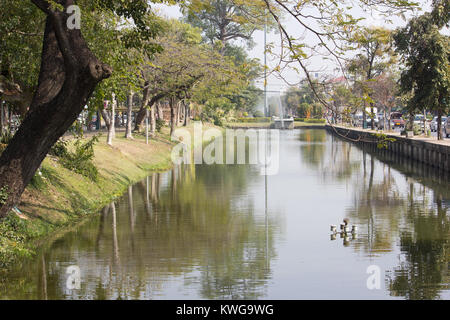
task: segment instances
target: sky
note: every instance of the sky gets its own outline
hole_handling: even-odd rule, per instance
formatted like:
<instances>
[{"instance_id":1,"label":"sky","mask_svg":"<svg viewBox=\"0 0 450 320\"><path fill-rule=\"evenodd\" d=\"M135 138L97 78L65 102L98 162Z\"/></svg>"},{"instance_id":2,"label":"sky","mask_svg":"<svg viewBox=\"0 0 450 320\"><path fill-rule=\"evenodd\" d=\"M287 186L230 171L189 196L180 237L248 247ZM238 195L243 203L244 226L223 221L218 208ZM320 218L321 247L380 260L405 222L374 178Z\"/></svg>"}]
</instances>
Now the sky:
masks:
<instances>
[{"instance_id":1,"label":"sky","mask_svg":"<svg viewBox=\"0 0 450 320\"><path fill-rule=\"evenodd\" d=\"M386 28L393 29L406 25L407 21L398 16L388 17L392 22L387 22L385 18L376 13L364 12L362 9L354 8L351 13L354 17L363 17L366 19L361 23L366 26L382 26ZM304 78L304 74L299 74L295 71L291 70L285 70L282 74L283 80L273 74L268 77L268 91L280 92L284 91L292 84L298 83L301 78ZM335 77L342 75L337 69L337 65L328 60L324 60L323 56L317 55L308 62L308 68L313 71L312 73L320 76ZM304 42L309 43L313 43L317 40L310 34L305 35L303 30L299 28L299 24L292 18L284 16L283 24L289 33L296 37L304 37ZM256 45L252 49L248 51L250 57L259 59L263 64L264 60L264 32L260 31L256 31L253 35L253 40ZM178 6L154 5L154 7L163 15L170 18L181 18L182 14ZM279 52L280 35L272 32L267 35L267 44L274 44L274 52ZM429 11L431 7L431 0L416 0L421 4L422 12L415 13L415 15L423 13L425 11ZM278 58L268 55L268 63L269 69L273 69L277 64ZM256 81L256 87L263 88L263 79Z\"/></svg>"}]
</instances>

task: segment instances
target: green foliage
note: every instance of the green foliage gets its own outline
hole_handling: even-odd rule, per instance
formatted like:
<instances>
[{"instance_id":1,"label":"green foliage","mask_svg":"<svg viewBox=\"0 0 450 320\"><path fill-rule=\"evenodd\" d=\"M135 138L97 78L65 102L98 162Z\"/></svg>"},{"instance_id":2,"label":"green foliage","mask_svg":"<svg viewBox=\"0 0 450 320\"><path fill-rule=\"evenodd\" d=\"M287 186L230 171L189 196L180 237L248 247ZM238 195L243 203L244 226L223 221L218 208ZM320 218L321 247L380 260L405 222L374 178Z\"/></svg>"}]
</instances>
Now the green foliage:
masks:
<instances>
[{"instance_id":1,"label":"green foliage","mask_svg":"<svg viewBox=\"0 0 450 320\"><path fill-rule=\"evenodd\" d=\"M6 186L2 186L4 187L0 188L0 205L1 205L5 204L8 198L8 187Z\"/></svg>"},{"instance_id":2,"label":"green foliage","mask_svg":"<svg viewBox=\"0 0 450 320\"><path fill-rule=\"evenodd\" d=\"M156 121L156 128L157 132L161 132L162 129L165 125L165 121L161 119L157 118Z\"/></svg>"},{"instance_id":3,"label":"green foliage","mask_svg":"<svg viewBox=\"0 0 450 320\"><path fill-rule=\"evenodd\" d=\"M381 133L376 133L378 134L373 134L377 139L377 148L380 149L388 149L389 144L393 143L397 140L394 138L390 138L386 136L388 135Z\"/></svg>"},{"instance_id":4,"label":"green foliage","mask_svg":"<svg viewBox=\"0 0 450 320\"><path fill-rule=\"evenodd\" d=\"M254 111L253 114L253 116L256 118L264 117L264 115L262 111L256 110L258 111ZM245 117L245 114L244 115ZM248 117L248 114L247 115Z\"/></svg>"},{"instance_id":5,"label":"green foliage","mask_svg":"<svg viewBox=\"0 0 450 320\"><path fill-rule=\"evenodd\" d=\"M10 265L18 257L24 257L31 256L32 251L24 247L25 241L26 243L28 233L26 221L22 220L14 214L10 214L0 221L0 270L4 269Z\"/></svg>"},{"instance_id":6,"label":"green foliage","mask_svg":"<svg viewBox=\"0 0 450 320\"><path fill-rule=\"evenodd\" d=\"M325 124L326 122L326 120L324 119L305 119L304 121L305 123L316 124Z\"/></svg>"},{"instance_id":7,"label":"green foliage","mask_svg":"<svg viewBox=\"0 0 450 320\"><path fill-rule=\"evenodd\" d=\"M49 154L59 158L62 158L66 156L68 152L68 141L61 139L59 139L53 146L50 151Z\"/></svg>"},{"instance_id":8,"label":"green foliage","mask_svg":"<svg viewBox=\"0 0 450 320\"><path fill-rule=\"evenodd\" d=\"M81 138L76 138L72 146L71 147L67 141L60 140L55 144L51 150L50 154L59 158L59 162L66 168L84 176L94 181L98 181L98 171L93 162L94 154L94 146L98 141L98 136L94 136L85 143Z\"/></svg>"},{"instance_id":9,"label":"green foliage","mask_svg":"<svg viewBox=\"0 0 450 320\"><path fill-rule=\"evenodd\" d=\"M213 124L217 126L223 127L224 125L224 119L221 117L217 115L214 115L213 118Z\"/></svg>"},{"instance_id":10,"label":"green foliage","mask_svg":"<svg viewBox=\"0 0 450 320\"><path fill-rule=\"evenodd\" d=\"M311 113L311 108L310 104L306 103L301 103L298 107L297 109L297 113L300 117L305 118L309 117Z\"/></svg>"},{"instance_id":11,"label":"green foliage","mask_svg":"<svg viewBox=\"0 0 450 320\"><path fill-rule=\"evenodd\" d=\"M44 178L42 177L42 173L39 169L36 174L33 177L30 182L30 186L37 190L42 190L44 189L46 184Z\"/></svg>"},{"instance_id":12,"label":"green foliage","mask_svg":"<svg viewBox=\"0 0 450 320\"><path fill-rule=\"evenodd\" d=\"M313 124L325 124L326 122L326 120L325 119L321 119L301 118L294 118L294 121L299 122L301 122Z\"/></svg>"},{"instance_id":13,"label":"green foliage","mask_svg":"<svg viewBox=\"0 0 450 320\"><path fill-rule=\"evenodd\" d=\"M301 118L317 118L323 116L323 107L316 96L311 88L307 83L303 83L299 88L295 87L290 87L282 99L283 104L288 112L297 115ZM321 98L323 98L324 95L322 91L316 88Z\"/></svg>"},{"instance_id":14,"label":"green foliage","mask_svg":"<svg viewBox=\"0 0 450 320\"><path fill-rule=\"evenodd\" d=\"M397 30L394 35L397 52L403 57L406 63L406 69L401 73L400 84L400 88L402 93L409 96L407 106L407 110L411 113L415 113L417 109L421 111L425 108L432 111L446 113L450 110L450 38L440 33L440 27L436 24L432 14L427 13L419 17L414 18L408 23L407 27Z\"/></svg>"},{"instance_id":15,"label":"green foliage","mask_svg":"<svg viewBox=\"0 0 450 320\"><path fill-rule=\"evenodd\" d=\"M420 135L422 132L421 126L417 124L415 124L414 123L413 128L414 135Z\"/></svg>"},{"instance_id":16,"label":"green foliage","mask_svg":"<svg viewBox=\"0 0 450 320\"><path fill-rule=\"evenodd\" d=\"M256 30L262 30L266 21L264 13L265 5L263 1L236 0L190 0L183 6L184 20L201 29L203 33L204 39L212 44L217 44L222 51L227 43L232 40L241 40L246 42L249 47L253 46L252 35ZM273 19L268 19L269 27L274 24Z\"/></svg>"}]
</instances>

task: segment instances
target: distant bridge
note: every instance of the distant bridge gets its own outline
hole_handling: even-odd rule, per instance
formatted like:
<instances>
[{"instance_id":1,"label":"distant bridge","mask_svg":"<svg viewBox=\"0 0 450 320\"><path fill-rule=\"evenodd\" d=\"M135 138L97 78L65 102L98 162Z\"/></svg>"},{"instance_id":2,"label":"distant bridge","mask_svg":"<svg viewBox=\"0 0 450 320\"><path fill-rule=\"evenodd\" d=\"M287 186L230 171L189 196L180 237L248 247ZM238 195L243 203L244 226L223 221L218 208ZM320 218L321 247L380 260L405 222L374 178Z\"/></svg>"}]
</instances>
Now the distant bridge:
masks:
<instances>
[{"instance_id":1,"label":"distant bridge","mask_svg":"<svg viewBox=\"0 0 450 320\"><path fill-rule=\"evenodd\" d=\"M277 129L294 129L294 118L290 117L292 118L283 119L278 117L275 117L274 120L274 128Z\"/></svg>"}]
</instances>

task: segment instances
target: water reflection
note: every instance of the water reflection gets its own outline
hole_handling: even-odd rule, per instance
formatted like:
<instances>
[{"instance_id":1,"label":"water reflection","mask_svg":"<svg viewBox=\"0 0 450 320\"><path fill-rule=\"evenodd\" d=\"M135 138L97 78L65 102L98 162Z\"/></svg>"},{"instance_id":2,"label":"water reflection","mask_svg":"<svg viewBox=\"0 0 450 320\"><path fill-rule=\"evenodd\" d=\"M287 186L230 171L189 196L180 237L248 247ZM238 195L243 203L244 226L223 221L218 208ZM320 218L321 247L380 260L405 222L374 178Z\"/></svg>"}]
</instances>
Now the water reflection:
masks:
<instances>
[{"instance_id":1,"label":"water reflection","mask_svg":"<svg viewBox=\"0 0 450 320\"><path fill-rule=\"evenodd\" d=\"M449 237L450 233L448 212L450 208L450 191L447 174L433 175L431 170L420 164L400 158L386 151L370 151L363 149L361 154L354 154L352 158L341 151L339 161L348 167L352 167L352 163L362 160L363 170L351 173L351 180L358 185L353 197L353 205L347 209L347 215L354 221L365 228L363 236L351 245L356 251L361 251L370 256L378 256L384 253L400 251L398 265L386 271L386 286L392 296L410 299L440 299L442 293L450 289L450 258ZM348 144L337 143L342 147Z\"/></svg>"},{"instance_id":2,"label":"water reflection","mask_svg":"<svg viewBox=\"0 0 450 320\"><path fill-rule=\"evenodd\" d=\"M264 215L255 211L253 198L240 196L252 181L261 178L245 166L233 166L203 167L187 166L175 168L171 172L154 174L138 184L129 187L124 197L104 208L99 216L77 230L50 244L42 252L38 260L39 276L33 277L35 261L26 262L20 271L8 276L10 280L0 291L2 298L22 298L57 299L61 298L88 299L150 299L163 296L181 281L187 289L177 293L189 298L193 296L211 299L255 299L264 296L267 282L271 272L271 261L275 254L273 235L277 230L277 223L270 218L266 221ZM82 290L68 290L65 286L66 277L65 270L70 265L79 265L82 275Z\"/></svg>"},{"instance_id":3,"label":"water reflection","mask_svg":"<svg viewBox=\"0 0 450 320\"><path fill-rule=\"evenodd\" d=\"M363 299L401 298L408 299L450 299L449 276L449 223L450 199L449 176L386 152L377 152L344 141L321 130L301 130L281 133L280 173L265 180L259 173L259 168L247 165L191 166L178 167L166 173L154 174L126 190L122 198L109 205L96 217L58 239L46 242L37 258L24 261L12 273L0 278L0 298L45 299L234 299L300 299L304 298ZM350 224L358 226L358 235L329 237L329 224L340 224L343 218L350 218ZM370 265L380 266L384 274L383 289L367 290L367 270ZM66 271L69 266L79 266L81 270L81 290L71 290L66 287L67 276Z\"/></svg>"}]
</instances>

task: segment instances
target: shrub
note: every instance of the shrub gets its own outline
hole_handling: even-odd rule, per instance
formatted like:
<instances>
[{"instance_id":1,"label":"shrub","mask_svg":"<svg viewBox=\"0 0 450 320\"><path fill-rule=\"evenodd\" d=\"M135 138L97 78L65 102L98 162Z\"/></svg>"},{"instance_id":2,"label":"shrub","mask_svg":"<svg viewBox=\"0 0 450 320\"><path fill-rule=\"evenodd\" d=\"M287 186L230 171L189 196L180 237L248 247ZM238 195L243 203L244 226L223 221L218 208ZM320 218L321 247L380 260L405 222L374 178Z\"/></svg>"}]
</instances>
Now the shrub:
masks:
<instances>
[{"instance_id":1,"label":"shrub","mask_svg":"<svg viewBox=\"0 0 450 320\"><path fill-rule=\"evenodd\" d=\"M60 139L59 139L50 150L49 153L49 154L59 158L61 158L67 155L68 151L67 146L67 141Z\"/></svg>"},{"instance_id":2,"label":"shrub","mask_svg":"<svg viewBox=\"0 0 450 320\"><path fill-rule=\"evenodd\" d=\"M156 118L156 130L157 132L161 132L161 130L165 125L165 124L164 120L158 118L157 120Z\"/></svg>"},{"instance_id":3,"label":"shrub","mask_svg":"<svg viewBox=\"0 0 450 320\"><path fill-rule=\"evenodd\" d=\"M8 198L8 187L6 186L2 186L4 187L0 188L0 205L1 205L5 204Z\"/></svg>"},{"instance_id":4,"label":"shrub","mask_svg":"<svg viewBox=\"0 0 450 320\"><path fill-rule=\"evenodd\" d=\"M239 118L238 117L237 122L250 123L266 123L271 122L271 118L269 117L256 117L254 118Z\"/></svg>"},{"instance_id":5,"label":"shrub","mask_svg":"<svg viewBox=\"0 0 450 320\"><path fill-rule=\"evenodd\" d=\"M223 126L224 124L223 118L222 118L219 116L215 116L214 115L213 120L214 125L219 126Z\"/></svg>"},{"instance_id":6,"label":"shrub","mask_svg":"<svg viewBox=\"0 0 450 320\"><path fill-rule=\"evenodd\" d=\"M305 123L318 124L325 124L326 122L326 120L324 119L305 119L304 121Z\"/></svg>"},{"instance_id":7,"label":"shrub","mask_svg":"<svg viewBox=\"0 0 450 320\"><path fill-rule=\"evenodd\" d=\"M84 176L94 181L98 181L98 171L93 162L94 154L94 146L98 141L98 137L94 135L91 139L84 143L83 143L81 138L76 138L73 147L73 151L68 148L68 144L66 141L60 140L53 146L49 153L59 158L59 162L66 168Z\"/></svg>"},{"instance_id":8,"label":"shrub","mask_svg":"<svg viewBox=\"0 0 450 320\"><path fill-rule=\"evenodd\" d=\"M263 118L264 116L263 112L262 112L258 110L254 112L253 115L255 118Z\"/></svg>"},{"instance_id":9,"label":"shrub","mask_svg":"<svg viewBox=\"0 0 450 320\"><path fill-rule=\"evenodd\" d=\"M294 118L294 121L299 122L303 122L306 120L303 118Z\"/></svg>"},{"instance_id":10,"label":"shrub","mask_svg":"<svg viewBox=\"0 0 450 320\"><path fill-rule=\"evenodd\" d=\"M388 149L389 144L393 143L397 140L395 138L391 138L386 135L382 133L378 133L380 134L373 134L377 139L377 148L380 149Z\"/></svg>"},{"instance_id":11,"label":"shrub","mask_svg":"<svg viewBox=\"0 0 450 320\"><path fill-rule=\"evenodd\" d=\"M414 123L413 128L414 135L420 135L422 132L421 126L416 124L415 124Z\"/></svg>"}]
</instances>

